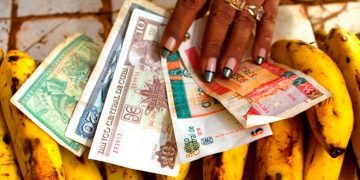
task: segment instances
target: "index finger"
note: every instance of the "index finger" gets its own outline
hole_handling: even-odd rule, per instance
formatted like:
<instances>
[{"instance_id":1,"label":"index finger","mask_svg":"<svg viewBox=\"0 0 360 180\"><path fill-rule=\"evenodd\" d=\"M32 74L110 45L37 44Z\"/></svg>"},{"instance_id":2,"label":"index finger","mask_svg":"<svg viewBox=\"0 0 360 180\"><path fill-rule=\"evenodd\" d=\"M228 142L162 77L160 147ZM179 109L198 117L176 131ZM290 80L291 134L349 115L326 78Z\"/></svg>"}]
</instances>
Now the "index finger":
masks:
<instances>
[{"instance_id":1,"label":"index finger","mask_svg":"<svg viewBox=\"0 0 360 180\"><path fill-rule=\"evenodd\" d=\"M197 14L202 8L205 4L207 0L178 0L176 6L169 22L165 30L162 38L161 45L163 47L162 52L162 56L166 57L172 52L176 51L181 43L185 39L185 34L191 25Z\"/></svg>"}]
</instances>

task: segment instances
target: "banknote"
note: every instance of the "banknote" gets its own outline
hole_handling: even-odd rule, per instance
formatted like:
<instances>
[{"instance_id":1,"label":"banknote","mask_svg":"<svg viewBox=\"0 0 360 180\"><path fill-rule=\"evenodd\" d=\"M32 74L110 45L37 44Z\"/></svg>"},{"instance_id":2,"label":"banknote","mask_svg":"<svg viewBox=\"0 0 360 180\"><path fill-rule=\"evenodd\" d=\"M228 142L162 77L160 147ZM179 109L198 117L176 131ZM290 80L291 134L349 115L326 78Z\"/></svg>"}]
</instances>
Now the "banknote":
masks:
<instances>
[{"instance_id":1,"label":"banknote","mask_svg":"<svg viewBox=\"0 0 360 180\"><path fill-rule=\"evenodd\" d=\"M66 39L66 41L55 48L11 99L13 104L36 124L53 138L60 144L78 156L82 154L84 147L80 144L70 139L65 137L65 130L68 123L81 94L86 84L99 55L101 47L95 43L86 35L76 34Z\"/></svg>"},{"instance_id":2,"label":"banknote","mask_svg":"<svg viewBox=\"0 0 360 180\"><path fill-rule=\"evenodd\" d=\"M226 80L220 76L215 77L215 80L211 83L205 83L201 77L203 77L200 66L200 57L199 53L201 41L198 39L202 36L205 25L206 19L198 19L188 31L188 39L182 43L179 51L185 66L193 76L196 83L209 95L215 98L245 127L250 127L268 123L292 117L300 113L331 96L330 92L323 87L310 77L300 72L280 64L266 62L261 65L257 65L248 61L242 62L237 72L233 74L229 80Z\"/></svg>"},{"instance_id":3,"label":"banknote","mask_svg":"<svg viewBox=\"0 0 360 180\"><path fill-rule=\"evenodd\" d=\"M171 114L174 131L179 152L179 156L182 163L195 160L205 156L225 151L238 146L243 145L272 134L272 132L268 124L246 129L226 110L222 104L215 99L207 95L194 81L190 73L184 66L181 61L179 53L175 53L166 58L162 58L162 65L167 93L169 108Z\"/></svg>"},{"instance_id":4,"label":"banknote","mask_svg":"<svg viewBox=\"0 0 360 180\"><path fill-rule=\"evenodd\" d=\"M173 131L171 119L167 106L166 90L161 67L160 54L159 35L165 27L165 18L139 9L134 9L132 13L118 61L115 69L114 76L110 85L91 148L89 158L92 159L139 170L161 174L170 175L177 175L179 168L179 162L175 137Z\"/></svg>"},{"instance_id":5,"label":"banknote","mask_svg":"<svg viewBox=\"0 0 360 180\"><path fill-rule=\"evenodd\" d=\"M75 109L65 133L65 136L87 146L91 146L92 142L100 115L104 104L111 80L112 80L122 46L124 37L130 18L131 12L136 8L143 9L147 11L155 12L161 14L165 14L165 10L152 4L151 2L144 0L126 0L123 5L118 15L101 53L98 61L89 79L89 82L86 86Z\"/></svg>"}]
</instances>

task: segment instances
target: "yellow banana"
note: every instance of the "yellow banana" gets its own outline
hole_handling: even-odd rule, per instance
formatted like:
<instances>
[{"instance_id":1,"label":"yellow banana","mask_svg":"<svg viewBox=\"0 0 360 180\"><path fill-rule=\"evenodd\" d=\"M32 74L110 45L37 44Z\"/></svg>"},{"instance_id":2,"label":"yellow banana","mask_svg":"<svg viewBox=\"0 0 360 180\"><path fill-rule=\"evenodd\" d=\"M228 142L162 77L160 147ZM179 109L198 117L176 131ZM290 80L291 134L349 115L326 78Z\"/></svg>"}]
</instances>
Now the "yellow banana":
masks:
<instances>
[{"instance_id":1,"label":"yellow banana","mask_svg":"<svg viewBox=\"0 0 360 180\"><path fill-rule=\"evenodd\" d=\"M21 176L20 171L17 165L17 163L11 142L10 136L7 129L1 108L0 109L0 179L7 179L12 180L21 179ZM0 63L2 62L3 58L3 52L0 48Z\"/></svg>"},{"instance_id":2,"label":"yellow banana","mask_svg":"<svg viewBox=\"0 0 360 180\"><path fill-rule=\"evenodd\" d=\"M330 31L324 42L323 50L332 58L342 72L345 79L348 90L352 101L354 112L354 126L352 134L351 139L353 146L354 151L357 157L357 162L360 167L360 40L353 34L343 29L335 28Z\"/></svg>"},{"instance_id":3,"label":"yellow banana","mask_svg":"<svg viewBox=\"0 0 360 180\"><path fill-rule=\"evenodd\" d=\"M184 180L188 173L190 168L191 164L190 162L182 164L180 166L179 174L175 177L161 175L157 174L156 177L157 180Z\"/></svg>"},{"instance_id":4,"label":"yellow banana","mask_svg":"<svg viewBox=\"0 0 360 180\"><path fill-rule=\"evenodd\" d=\"M307 143L306 155L305 159L304 172L304 180L321 180L319 179L328 180L338 180L343 162L344 158L344 154L341 155L335 158L332 158L327 152L317 141L313 135L312 133Z\"/></svg>"},{"instance_id":5,"label":"yellow banana","mask_svg":"<svg viewBox=\"0 0 360 180\"><path fill-rule=\"evenodd\" d=\"M124 167L118 166L111 164L106 163L104 164L106 180L123 180L121 179L128 180L143 180L144 178L143 172L135 170L126 168Z\"/></svg>"},{"instance_id":6,"label":"yellow banana","mask_svg":"<svg viewBox=\"0 0 360 180\"><path fill-rule=\"evenodd\" d=\"M296 117L272 123L271 124L271 128L273 132L273 135L261 139L256 142L256 161L255 179L263 180L264 179L303 180L303 169L304 147L304 143L303 120L298 115Z\"/></svg>"},{"instance_id":7,"label":"yellow banana","mask_svg":"<svg viewBox=\"0 0 360 180\"><path fill-rule=\"evenodd\" d=\"M88 151L85 151L83 155L80 157L78 157L66 149L61 147L60 150L64 168L65 172L65 178L71 180L99 180L103 179L98 168L95 162L96 161L89 160L88 157Z\"/></svg>"},{"instance_id":8,"label":"yellow banana","mask_svg":"<svg viewBox=\"0 0 360 180\"><path fill-rule=\"evenodd\" d=\"M204 157L202 163L203 161L203 176L204 180L215 180L242 179L243 173L244 168L249 145L247 144L246 144L239 147L220 153Z\"/></svg>"},{"instance_id":9,"label":"yellow banana","mask_svg":"<svg viewBox=\"0 0 360 180\"><path fill-rule=\"evenodd\" d=\"M25 179L65 179L65 176L60 153L57 143L23 114L13 105L10 102L10 98L15 92L26 80L36 68L35 61L27 54L17 51L10 51L6 56L0 67L0 87L1 91L0 96L0 100L6 123L10 133L12 142L15 152L22 174Z\"/></svg>"},{"instance_id":10,"label":"yellow banana","mask_svg":"<svg viewBox=\"0 0 360 180\"><path fill-rule=\"evenodd\" d=\"M328 99L318 104L306 111L309 123L313 133L316 138L332 157L336 157L344 153L351 135L353 124L353 118L352 103L342 74L336 65L329 56L319 49L301 41L291 40L279 40L272 45L271 52L271 58L278 62L290 66L303 72L313 77L318 82L332 93L332 96Z\"/></svg>"}]
</instances>

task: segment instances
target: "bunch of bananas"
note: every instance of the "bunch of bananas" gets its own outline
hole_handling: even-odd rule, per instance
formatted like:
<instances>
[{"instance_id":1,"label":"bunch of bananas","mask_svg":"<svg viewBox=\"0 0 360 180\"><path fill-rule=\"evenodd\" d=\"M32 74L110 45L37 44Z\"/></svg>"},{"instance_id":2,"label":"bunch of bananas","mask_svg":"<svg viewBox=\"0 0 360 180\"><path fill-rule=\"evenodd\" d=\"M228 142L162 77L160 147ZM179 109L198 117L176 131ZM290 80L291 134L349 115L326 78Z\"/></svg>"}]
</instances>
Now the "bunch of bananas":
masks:
<instances>
[{"instance_id":1,"label":"bunch of bananas","mask_svg":"<svg viewBox=\"0 0 360 180\"><path fill-rule=\"evenodd\" d=\"M274 135L258 140L251 149L248 144L220 153L203 158L200 167L202 171L198 169L193 173L190 163L181 164L179 176L175 177L147 174L137 171L105 163L100 163L86 159L88 151L81 157L77 157L67 150L58 146L56 142L11 104L9 100L14 93L27 79L36 68L36 63L30 56L19 51L11 51L3 58L4 53L0 50L0 104L0 179L84 179L88 180L97 179L144 179L151 177L160 180L205 179L289 179L293 180L302 179L341 179L346 176L357 177L358 167L351 159L353 151L357 159L357 164L360 166L360 41L355 35L342 29L334 28L326 37L321 45L322 50L301 41L291 40L282 40L275 42L271 50L271 58L278 62L295 68L311 76L332 93L332 97L308 110L306 112L293 118L270 124ZM347 145L350 139L352 146Z\"/></svg>"}]
</instances>

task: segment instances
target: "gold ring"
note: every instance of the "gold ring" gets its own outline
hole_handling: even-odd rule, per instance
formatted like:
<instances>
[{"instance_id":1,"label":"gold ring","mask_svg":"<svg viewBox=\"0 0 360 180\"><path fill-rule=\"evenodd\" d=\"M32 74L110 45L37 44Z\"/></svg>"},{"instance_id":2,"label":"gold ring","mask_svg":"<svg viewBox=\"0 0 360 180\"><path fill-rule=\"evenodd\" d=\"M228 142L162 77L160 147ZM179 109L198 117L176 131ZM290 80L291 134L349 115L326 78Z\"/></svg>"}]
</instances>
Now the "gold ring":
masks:
<instances>
[{"instance_id":1,"label":"gold ring","mask_svg":"<svg viewBox=\"0 0 360 180\"><path fill-rule=\"evenodd\" d=\"M264 13L264 10L262 6L248 5L246 5L246 1L244 0L225 0L227 3L235 9L239 11L241 11L245 10L250 13L250 15L254 17L257 21L259 21L261 20Z\"/></svg>"}]
</instances>

